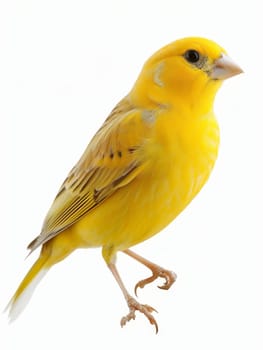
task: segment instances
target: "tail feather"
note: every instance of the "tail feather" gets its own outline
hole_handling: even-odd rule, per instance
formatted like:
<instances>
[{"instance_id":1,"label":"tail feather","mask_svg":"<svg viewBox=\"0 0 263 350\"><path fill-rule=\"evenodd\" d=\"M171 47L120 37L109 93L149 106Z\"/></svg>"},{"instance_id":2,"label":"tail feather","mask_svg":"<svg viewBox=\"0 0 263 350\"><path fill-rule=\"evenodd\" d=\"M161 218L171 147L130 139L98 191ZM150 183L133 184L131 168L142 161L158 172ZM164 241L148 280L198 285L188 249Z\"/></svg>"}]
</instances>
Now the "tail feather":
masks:
<instances>
[{"instance_id":1,"label":"tail feather","mask_svg":"<svg viewBox=\"0 0 263 350\"><path fill-rule=\"evenodd\" d=\"M41 280L50 268L45 266L48 256L44 255L41 255L31 268L27 274L22 281L14 295L7 306L5 310L9 312L9 318L10 322L14 321L21 313L24 309L28 303L36 287Z\"/></svg>"}]
</instances>

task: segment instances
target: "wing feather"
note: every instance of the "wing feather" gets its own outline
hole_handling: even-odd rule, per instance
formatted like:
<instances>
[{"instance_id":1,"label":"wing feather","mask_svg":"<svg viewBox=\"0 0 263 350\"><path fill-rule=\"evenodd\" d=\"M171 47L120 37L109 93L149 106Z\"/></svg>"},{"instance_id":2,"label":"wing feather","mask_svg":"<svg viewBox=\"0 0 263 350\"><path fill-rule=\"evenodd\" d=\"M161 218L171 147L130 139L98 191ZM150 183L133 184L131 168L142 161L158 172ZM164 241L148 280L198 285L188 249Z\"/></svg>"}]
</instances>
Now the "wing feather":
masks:
<instances>
[{"instance_id":1,"label":"wing feather","mask_svg":"<svg viewBox=\"0 0 263 350\"><path fill-rule=\"evenodd\" d=\"M45 219L40 235L29 244L28 248L32 251L75 223L85 215L98 206L109 197L118 189L126 185L139 175L143 167L144 161L140 155L140 151L146 141L149 127L142 122L141 114L140 110L134 108L126 98L118 104L95 135L77 164L71 171L61 187Z\"/></svg>"}]
</instances>

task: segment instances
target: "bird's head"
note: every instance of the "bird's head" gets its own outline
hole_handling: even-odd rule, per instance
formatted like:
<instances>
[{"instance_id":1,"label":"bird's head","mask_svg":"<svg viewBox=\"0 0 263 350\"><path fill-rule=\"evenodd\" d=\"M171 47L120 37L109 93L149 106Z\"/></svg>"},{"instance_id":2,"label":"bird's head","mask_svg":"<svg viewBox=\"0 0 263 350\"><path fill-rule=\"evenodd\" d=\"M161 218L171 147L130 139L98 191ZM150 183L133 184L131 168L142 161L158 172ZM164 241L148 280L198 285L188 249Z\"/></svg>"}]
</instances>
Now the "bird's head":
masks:
<instances>
[{"instance_id":1,"label":"bird's head","mask_svg":"<svg viewBox=\"0 0 263 350\"><path fill-rule=\"evenodd\" d=\"M208 110L212 109L214 99L215 95L223 80L242 72L241 68L231 60L224 49L214 42L207 39L195 37L191 37L178 40L164 47L151 56L144 66L131 92L131 99L141 104L163 105L164 104L177 106L181 108L194 109L201 105Z\"/></svg>"}]
</instances>

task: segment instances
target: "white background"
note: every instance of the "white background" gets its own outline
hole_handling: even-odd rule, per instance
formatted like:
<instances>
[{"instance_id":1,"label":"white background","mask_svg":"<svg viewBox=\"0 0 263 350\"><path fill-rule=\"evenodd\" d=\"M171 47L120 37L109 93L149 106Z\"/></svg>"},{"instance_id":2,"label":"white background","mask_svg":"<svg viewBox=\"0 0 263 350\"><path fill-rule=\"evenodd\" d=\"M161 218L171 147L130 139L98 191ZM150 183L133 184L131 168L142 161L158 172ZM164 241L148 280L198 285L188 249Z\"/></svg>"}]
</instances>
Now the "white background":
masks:
<instances>
[{"instance_id":1,"label":"white background","mask_svg":"<svg viewBox=\"0 0 263 350\"><path fill-rule=\"evenodd\" d=\"M159 349L163 347L181 350L196 349L245 349L262 350L263 346L262 221L262 148L262 78L262 13L260 1L253 0L241 2L193 0L124 1L52 0L2 0L0 7L0 127L1 156L0 309L3 309L23 276L37 257L38 251L25 260L27 244L39 233L43 219L61 183L82 152L91 137L117 102L128 92L136 78L144 61L156 50L167 43L183 36L196 35L211 38L226 48L234 60L244 69L245 73L226 82L217 96L215 108L221 127L221 145L219 158L212 176L200 194L180 217L160 234L135 248L137 252L178 273L178 281L169 291L161 291L153 284L139 291L139 300L157 308L159 312L156 316L160 330L157 336L145 318L140 315L121 330L119 320L128 310L118 287L104 263L99 249L78 251L52 269L39 286L26 310L15 323L8 325L6 314L0 316L0 348L4 350L31 349L61 349L144 348ZM119 254L118 267L130 292L138 279L148 276L148 271L131 259Z\"/></svg>"}]
</instances>

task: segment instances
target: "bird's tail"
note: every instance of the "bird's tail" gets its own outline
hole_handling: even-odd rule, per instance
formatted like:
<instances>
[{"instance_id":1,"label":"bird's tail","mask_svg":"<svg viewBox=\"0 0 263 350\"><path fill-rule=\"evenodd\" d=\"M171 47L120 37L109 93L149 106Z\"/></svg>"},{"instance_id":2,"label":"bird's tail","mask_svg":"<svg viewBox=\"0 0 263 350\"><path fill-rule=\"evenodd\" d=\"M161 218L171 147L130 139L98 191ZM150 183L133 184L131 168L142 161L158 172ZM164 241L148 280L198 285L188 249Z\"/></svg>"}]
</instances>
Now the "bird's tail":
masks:
<instances>
[{"instance_id":1,"label":"bird's tail","mask_svg":"<svg viewBox=\"0 0 263 350\"><path fill-rule=\"evenodd\" d=\"M7 312L8 310L10 322L14 321L21 313L24 309L28 303L36 287L41 280L48 271L50 267L46 265L49 255L44 253L42 249L41 254L22 281L19 286L6 308Z\"/></svg>"}]
</instances>

